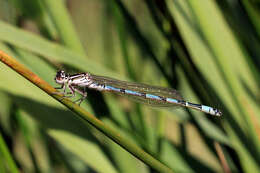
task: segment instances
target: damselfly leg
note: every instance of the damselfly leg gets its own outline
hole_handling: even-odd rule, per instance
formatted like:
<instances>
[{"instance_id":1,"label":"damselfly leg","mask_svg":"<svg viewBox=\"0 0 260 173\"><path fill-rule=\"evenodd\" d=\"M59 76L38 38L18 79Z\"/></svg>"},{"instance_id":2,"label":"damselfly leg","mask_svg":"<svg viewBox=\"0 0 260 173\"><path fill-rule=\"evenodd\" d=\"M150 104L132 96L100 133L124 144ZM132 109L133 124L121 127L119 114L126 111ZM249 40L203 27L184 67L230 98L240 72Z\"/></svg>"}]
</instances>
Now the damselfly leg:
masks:
<instances>
[{"instance_id":1,"label":"damselfly leg","mask_svg":"<svg viewBox=\"0 0 260 173\"><path fill-rule=\"evenodd\" d=\"M81 96L82 97L76 100L72 102L75 102L73 103L79 102L78 104L80 105L84 100L87 96L87 93L85 87L82 92L81 90L77 88L72 86L73 85L68 84L64 84L60 87L56 87L55 89L61 89L64 91L60 92L54 92L54 94L60 94L64 95L62 97L62 101L65 98L69 98L77 96L75 94L76 92L80 94ZM67 87L70 91L68 92L66 92Z\"/></svg>"},{"instance_id":2,"label":"damselfly leg","mask_svg":"<svg viewBox=\"0 0 260 173\"><path fill-rule=\"evenodd\" d=\"M70 88L73 90L74 94L75 97L75 92L79 93L82 97L72 102L75 102L73 103L80 102L78 104L79 106L82 102L83 101L86 99L87 95L86 88L84 88L82 92L80 89L74 87Z\"/></svg>"}]
</instances>

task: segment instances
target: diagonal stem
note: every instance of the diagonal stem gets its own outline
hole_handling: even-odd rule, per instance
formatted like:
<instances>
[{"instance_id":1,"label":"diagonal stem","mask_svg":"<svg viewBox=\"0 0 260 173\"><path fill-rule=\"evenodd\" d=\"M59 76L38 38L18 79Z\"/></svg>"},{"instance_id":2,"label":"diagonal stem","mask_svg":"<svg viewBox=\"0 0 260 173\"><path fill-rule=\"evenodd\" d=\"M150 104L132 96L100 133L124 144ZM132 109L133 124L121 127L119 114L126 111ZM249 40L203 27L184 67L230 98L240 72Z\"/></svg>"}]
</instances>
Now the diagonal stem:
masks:
<instances>
[{"instance_id":1,"label":"diagonal stem","mask_svg":"<svg viewBox=\"0 0 260 173\"><path fill-rule=\"evenodd\" d=\"M83 120L88 122L107 136L112 140L129 152L136 157L152 168L158 171L158 172L173 173L171 169L161 162L156 159L139 147L131 142L122 137L120 134L108 126L98 119L93 115L83 109L76 104L67 99L63 99L63 95L57 93L55 89L52 86L32 72L13 58L0 50L0 60L5 64L21 75L41 89L46 92L46 93L60 102Z\"/></svg>"}]
</instances>

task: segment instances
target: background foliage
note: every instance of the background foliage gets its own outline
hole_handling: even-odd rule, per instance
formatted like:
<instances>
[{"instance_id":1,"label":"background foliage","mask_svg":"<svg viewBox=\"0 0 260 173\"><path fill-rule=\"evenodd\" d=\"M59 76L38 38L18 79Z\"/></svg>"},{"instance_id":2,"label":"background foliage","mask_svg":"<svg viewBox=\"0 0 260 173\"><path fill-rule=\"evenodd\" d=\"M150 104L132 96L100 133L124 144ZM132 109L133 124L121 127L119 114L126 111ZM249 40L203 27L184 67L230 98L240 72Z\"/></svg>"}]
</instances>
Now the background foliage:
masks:
<instances>
[{"instance_id":1,"label":"background foliage","mask_svg":"<svg viewBox=\"0 0 260 173\"><path fill-rule=\"evenodd\" d=\"M72 73L86 71L96 74L124 80L134 81L178 89L185 99L196 103L200 103L221 109L223 113L223 117L214 117L197 111L181 109L155 109L130 102L124 98L109 94L103 94L93 91L88 91L88 99L81 105L123 136L160 160L175 172L258 172L260 160L259 128L260 122L260 91L260 37L259 8L260 4L258 0L209 1L191 0L131 0L79 0L75 1L51 0L0 0L0 49L12 56L53 86L57 86L53 79L58 69L64 69ZM151 168L141 162L91 126L83 123L63 106L0 62L0 172L82 172L104 172L108 173L121 172L155 172Z\"/></svg>"}]
</instances>

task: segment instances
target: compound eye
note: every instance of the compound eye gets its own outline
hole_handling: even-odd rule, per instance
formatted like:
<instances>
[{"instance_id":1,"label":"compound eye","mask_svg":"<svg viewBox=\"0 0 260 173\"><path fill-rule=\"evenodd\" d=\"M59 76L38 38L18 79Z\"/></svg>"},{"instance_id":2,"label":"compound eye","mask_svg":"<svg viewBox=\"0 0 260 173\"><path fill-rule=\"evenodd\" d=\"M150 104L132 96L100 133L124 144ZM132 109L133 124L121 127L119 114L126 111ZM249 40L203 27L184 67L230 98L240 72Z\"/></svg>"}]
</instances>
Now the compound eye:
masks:
<instances>
[{"instance_id":1,"label":"compound eye","mask_svg":"<svg viewBox=\"0 0 260 173\"><path fill-rule=\"evenodd\" d=\"M62 71L60 73L62 77L65 77L65 73L66 72Z\"/></svg>"},{"instance_id":2,"label":"compound eye","mask_svg":"<svg viewBox=\"0 0 260 173\"><path fill-rule=\"evenodd\" d=\"M61 70L59 71L58 71L56 76L59 77L64 78L66 76L65 71Z\"/></svg>"}]
</instances>

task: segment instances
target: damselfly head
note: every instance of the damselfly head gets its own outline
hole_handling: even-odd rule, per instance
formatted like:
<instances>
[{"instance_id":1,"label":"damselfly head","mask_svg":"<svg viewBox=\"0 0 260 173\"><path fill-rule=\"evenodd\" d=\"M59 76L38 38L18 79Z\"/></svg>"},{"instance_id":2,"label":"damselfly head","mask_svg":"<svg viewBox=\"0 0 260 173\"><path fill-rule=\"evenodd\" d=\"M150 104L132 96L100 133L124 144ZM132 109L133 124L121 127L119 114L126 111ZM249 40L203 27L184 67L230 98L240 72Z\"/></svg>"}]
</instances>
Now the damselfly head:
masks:
<instances>
[{"instance_id":1,"label":"damselfly head","mask_svg":"<svg viewBox=\"0 0 260 173\"><path fill-rule=\"evenodd\" d=\"M55 83L61 84L65 83L68 79L68 75L64 72L66 71L61 70L56 73L56 77L53 79L57 82Z\"/></svg>"}]
</instances>

